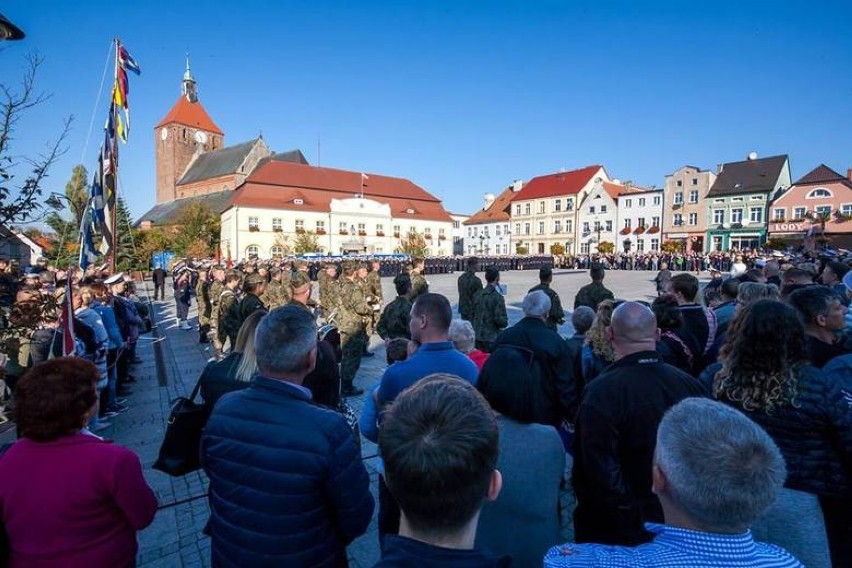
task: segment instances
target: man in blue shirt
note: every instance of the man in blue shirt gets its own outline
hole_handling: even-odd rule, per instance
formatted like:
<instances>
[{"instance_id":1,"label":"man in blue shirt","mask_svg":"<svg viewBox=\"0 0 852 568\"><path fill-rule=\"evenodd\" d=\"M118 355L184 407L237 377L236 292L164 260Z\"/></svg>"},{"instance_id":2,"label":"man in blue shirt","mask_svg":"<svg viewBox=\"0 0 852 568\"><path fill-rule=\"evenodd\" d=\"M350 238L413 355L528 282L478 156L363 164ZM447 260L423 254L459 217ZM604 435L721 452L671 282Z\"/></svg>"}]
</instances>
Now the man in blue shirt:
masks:
<instances>
[{"instance_id":1,"label":"man in blue shirt","mask_svg":"<svg viewBox=\"0 0 852 568\"><path fill-rule=\"evenodd\" d=\"M448 336L450 324L452 320L452 308L447 298L439 294L431 293L423 293L418 296L411 309L409 324L412 340L419 342L420 348L405 361L396 363L387 368L382 378L376 395L377 407L381 413L389 407L400 393L428 375L439 373L454 375L472 384L476 384L479 370L469 357L456 350ZM379 514L378 518L379 538L382 543L386 534L396 534L399 529L399 509L389 492L381 474L379 480Z\"/></svg>"},{"instance_id":2,"label":"man in blue shirt","mask_svg":"<svg viewBox=\"0 0 852 568\"><path fill-rule=\"evenodd\" d=\"M665 415L658 429L652 476L652 487L663 508L666 524L647 523L645 527L654 537L652 542L634 547L570 543L552 548L544 557L545 568L606 566L610 567L723 568L727 567L800 568L803 564L779 546L754 541L749 528L775 501L786 477L785 463L778 448L765 431L741 413L721 403L701 398L687 398L672 407Z\"/></svg>"}]
</instances>

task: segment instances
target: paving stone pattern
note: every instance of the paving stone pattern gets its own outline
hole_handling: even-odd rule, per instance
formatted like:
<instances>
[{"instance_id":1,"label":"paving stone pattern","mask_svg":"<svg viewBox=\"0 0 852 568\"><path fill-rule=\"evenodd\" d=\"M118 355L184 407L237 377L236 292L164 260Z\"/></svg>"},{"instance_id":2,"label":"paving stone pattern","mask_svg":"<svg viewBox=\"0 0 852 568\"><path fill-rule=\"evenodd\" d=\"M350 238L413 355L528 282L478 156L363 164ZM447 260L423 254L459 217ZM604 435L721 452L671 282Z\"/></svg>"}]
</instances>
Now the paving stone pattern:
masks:
<instances>
[{"instance_id":1,"label":"paving stone pattern","mask_svg":"<svg viewBox=\"0 0 852 568\"><path fill-rule=\"evenodd\" d=\"M210 513L206 498L207 478L201 471L175 479L152 469L162 439L172 400L180 396L188 396L211 354L205 345L199 344L197 330L180 330L177 325L173 298L152 303L156 331L141 338L137 351L143 362L132 369L137 379L129 397L130 409L114 419L113 426L103 434L137 452L143 465L146 479L157 494L161 509L150 527L140 533L138 567L210 566L210 542L202 533ZM648 300L655 295L652 280L654 273L610 271L605 282L619 297ZM538 282L536 271L504 272L501 282L508 285L507 305L511 325L522 317L520 303L526 291ZM376 513L367 532L349 546L350 567L358 568L371 566L379 559ZM377 336L373 336L371 346L374 357L364 358L355 382L366 389L380 380L385 365L384 346ZM560 294L567 313L578 289L589 281L585 271L556 271L553 288ZM446 295L456 306L456 274L429 276L431 290ZM376 445L363 439L362 455L371 479L371 491L377 496ZM564 541L570 540L573 533L570 516L575 501L567 483L561 499ZM395 297L391 279L383 278L386 302ZM363 396L348 400L360 415L363 403ZM165 376L158 376L157 355L160 355ZM566 336L573 331L568 322L559 329ZM139 287L142 295L149 293L150 281ZM196 324L194 304L190 313L190 323Z\"/></svg>"}]
</instances>

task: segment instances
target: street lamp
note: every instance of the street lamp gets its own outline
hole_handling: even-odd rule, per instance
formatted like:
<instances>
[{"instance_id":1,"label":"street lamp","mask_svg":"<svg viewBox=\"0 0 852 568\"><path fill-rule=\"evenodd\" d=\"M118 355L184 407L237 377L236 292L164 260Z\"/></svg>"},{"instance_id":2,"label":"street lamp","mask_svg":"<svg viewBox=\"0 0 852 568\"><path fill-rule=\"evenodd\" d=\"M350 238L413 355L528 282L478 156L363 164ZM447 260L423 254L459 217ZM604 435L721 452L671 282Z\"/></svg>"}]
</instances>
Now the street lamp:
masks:
<instances>
[{"instance_id":1,"label":"street lamp","mask_svg":"<svg viewBox=\"0 0 852 568\"><path fill-rule=\"evenodd\" d=\"M0 12L0 41L7 40L19 40L25 38L25 33L11 22Z\"/></svg>"}]
</instances>

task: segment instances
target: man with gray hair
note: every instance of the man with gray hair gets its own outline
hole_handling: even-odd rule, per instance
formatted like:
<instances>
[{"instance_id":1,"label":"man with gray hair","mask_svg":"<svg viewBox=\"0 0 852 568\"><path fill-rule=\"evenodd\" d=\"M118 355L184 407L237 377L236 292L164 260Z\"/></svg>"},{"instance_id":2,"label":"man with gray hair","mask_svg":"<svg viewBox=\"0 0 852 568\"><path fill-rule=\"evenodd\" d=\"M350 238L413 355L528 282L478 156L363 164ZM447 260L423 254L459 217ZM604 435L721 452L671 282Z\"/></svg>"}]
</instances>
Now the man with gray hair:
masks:
<instances>
[{"instance_id":1,"label":"man with gray hair","mask_svg":"<svg viewBox=\"0 0 852 568\"><path fill-rule=\"evenodd\" d=\"M211 559L214 566L338 566L346 563L346 546L368 528L374 506L367 475L350 428L342 415L312 402L311 393L302 383L315 366L317 354L317 331L313 316L302 307L287 304L265 315L257 327L255 345L259 374L248 388L222 396L216 405L203 433L201 449L205 471L210 479L209 494L210 509Z\"/></svg>"},{"instance_id":2,"label":"man with gray hair","mask_svg":"<svg viewBox=\"0 0 852 568\"><path fill-rule=\"evenodd\" d=\"M663 522L663 512L659 501L651 491L651 467L657 427L665 411L684 398L709 395L695 378L678 369L663 362L655 349L660 333L654 313L646 306L635 302L626 302L616 308L606 332L615 349L616 361L586 386L575 424L573 483L578 503L574 513L576 542L597 542L609 544L636 545L649 541L651 537L642 524L646 521Z\"/></svg>"},{"instance_id":3,"label":"man with gray hair","mask_svg":"<svg viewBox=\"0 0 852 568\"><path fill-rule=\"evenodd\" d=\"M795 568L803 565L786 551L775 545L755 542L748 528L773 504L787 476L784 461L777 446L763 429L740 412L722 403L701 398L686 398L667 411L658 427L651 475L652 487L662 506L666 524L645 524L654 541L633 548L570 543L552 548L545 556L544 567L551 568L597 566L624 567L636 566L677 568L712 567L740 567Z\"/></svg>"},{"instance_id":4,"label":"man with gray hair","mask_svg":"<svg viewBox=\"0 0 852 568\"><path fill-rule=\"evenodd\" d=\"M511 373L518 391L515 395L528 402L525 411L527 421L560 427L564 422L573 422L578 403L571 361L565 341L545 324L551 309L550 299L544 291L538 290L525 295L522 306L525 317L517 323L501 332L494 344L494 350L482 369L477 387L483 392L487 392L491 379L506 373Z\"/></svg>"}]
</instances>

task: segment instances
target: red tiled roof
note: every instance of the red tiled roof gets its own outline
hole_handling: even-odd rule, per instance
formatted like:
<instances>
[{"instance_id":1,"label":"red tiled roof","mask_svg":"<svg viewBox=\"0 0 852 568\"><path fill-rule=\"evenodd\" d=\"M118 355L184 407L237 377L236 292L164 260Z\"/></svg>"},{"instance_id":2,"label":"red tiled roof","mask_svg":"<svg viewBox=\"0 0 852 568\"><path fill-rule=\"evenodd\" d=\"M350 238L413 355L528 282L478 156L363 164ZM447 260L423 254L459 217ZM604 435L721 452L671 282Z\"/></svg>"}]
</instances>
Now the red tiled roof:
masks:
<instances>
[{"instance_id":1,"label":"red tiled roof","mask_svg":"<svg viewBox=\"0 0 852 568\"><path fill-rule=\"evenodd\" d=\"M168 113L155 127L155 129L171 123L176 123L197 128L222 135L224 134L208 115L201 103L197 101L193 103L186 99L182 94Z\"/></svg>"},{"instance_id":2,"label":"red tiled roof","mask_svg":"<svg viewBox=\"0 0 852 568\"><path fill-rule=\"evenodd\" d=\"M257 168L235 192L230 204L234 205L267 208L295 209L318 212L329 212L331 199L347 199L361 193L361 173L294 163L270 161ZM363 194L365 198L389 204L393 218L438 220L450 222L452 219L439 200L409 180L370 173L365 183ZM297 205L293 202L297 198L303 200L303 204Z\"/></svg>"},{"instance_id":3,"label":"red tiled roof","mask_svg":"<svg viewBox=\"0 0 852 568\"><path fill-rule=\"evenodd\" d=\"M464 221L463 225L472 225L510 221L510 214L509 210L512 199L515 194L513 190L513 186L509 186L501 193L487 209L481 209Z\"/></svg>"},{"instance_id":4,"label":"red tiled roof","mask_svg":"<svg viewBox=\"0 0 852 568\"><path fill-rule=\"evenodd\" d=\"M833 170L824 164L822 164L792 184L797 186L804 185L815 185L829 183L841 183L852 189L852 181Z\"/></svg>"},{"instance_id":5,"label":"red tiled roof","mask_svg":"<svg viewBox=\"0 0 852 568\"><path fill-rule=\"evenodd\" d=\"M521 191L515 194L511 201L533 199L566 195L576 195L583 188L602 167L601 165L593 165L576 170L535 177L526 184Z\"/></svg>"},{"instance_id":6,"label":"red tiled roof","mask_svg":"<svg viewBox=\"0 0 852 568\"><path fill-rule=\"evenodd\" d=\"M606 192L614 199L616 199L622 196L642 193L646 190L637 186L627 186L619 184L607 182L603 182L603 186Z\"/></svg>"}]
</instances>

